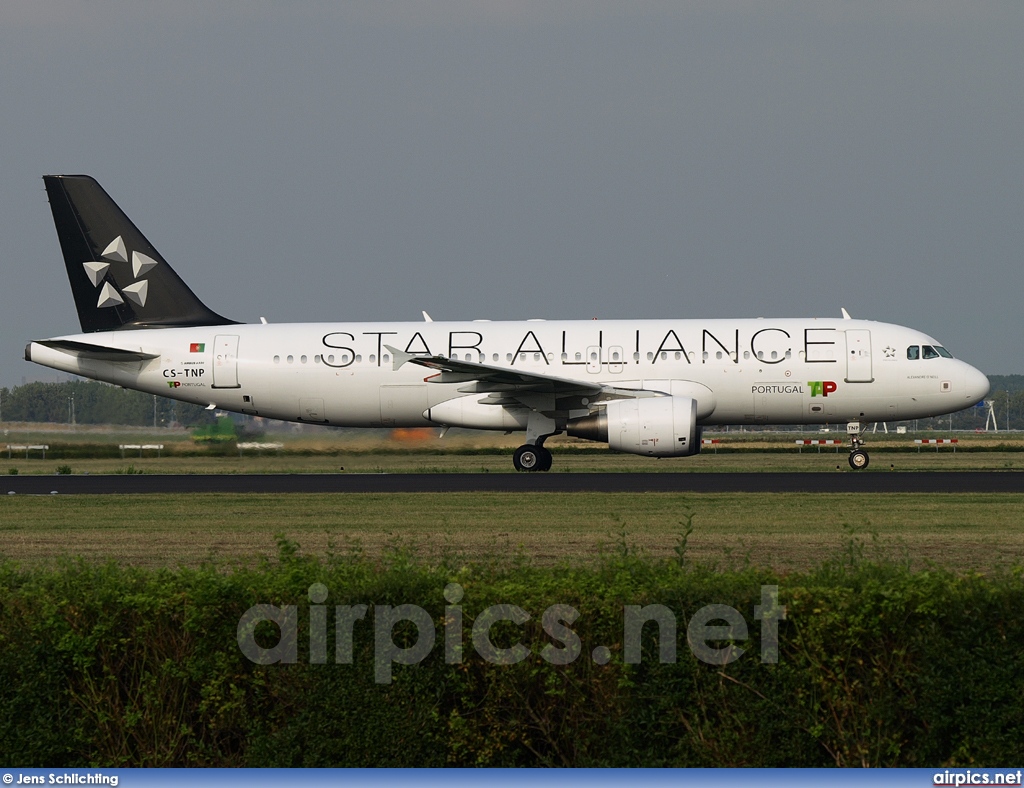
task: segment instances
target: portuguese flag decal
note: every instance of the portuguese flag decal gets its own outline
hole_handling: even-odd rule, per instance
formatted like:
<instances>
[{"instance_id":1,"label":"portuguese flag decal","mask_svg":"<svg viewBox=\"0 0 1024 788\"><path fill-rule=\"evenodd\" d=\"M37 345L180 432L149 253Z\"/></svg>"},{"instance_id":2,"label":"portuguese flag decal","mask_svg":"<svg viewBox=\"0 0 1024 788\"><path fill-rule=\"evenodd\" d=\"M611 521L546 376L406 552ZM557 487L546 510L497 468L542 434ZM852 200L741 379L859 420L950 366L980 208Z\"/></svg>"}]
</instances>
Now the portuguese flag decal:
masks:
<instances>
[{"instance_id":1,"label":"portuguese flag decal","mask_svg":"<svg viewBox=\"0 0 1024 788\"><path fill-rule=\"evenodd\" d=\"M205 352L205 343L191 343L189 351L191 353L200 353Z\"/></svg>"}]
</instances>

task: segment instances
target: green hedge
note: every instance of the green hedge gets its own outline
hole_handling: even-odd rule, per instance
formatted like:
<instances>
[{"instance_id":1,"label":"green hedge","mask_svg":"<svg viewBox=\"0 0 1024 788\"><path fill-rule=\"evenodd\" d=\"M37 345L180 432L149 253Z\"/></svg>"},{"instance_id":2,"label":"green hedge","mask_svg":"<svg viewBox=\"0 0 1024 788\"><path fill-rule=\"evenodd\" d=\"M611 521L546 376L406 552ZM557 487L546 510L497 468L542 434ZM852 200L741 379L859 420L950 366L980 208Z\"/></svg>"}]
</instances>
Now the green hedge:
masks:
<instances>
[{"instance_id":1,"label":"green hedge","mask_svg":"<svg viewBox=\"0 0 1024 788\"><path fill-rule=\"evenodd\" d=\"M336 555L318 563L298 556L294 545L283 541L280 557L254 568L147 571L112 565L67 564L52 572L0 567L0 761L12 766L209 766L458 765L688 766L961 765L1017 762L1024 751L1024 586L1020 572L986 577L851 561L832 561L810 574L782 576L751 568L730 572L616 555L590 566L462 565L453 558L428 566L397 552L381 562ZM435 647L420 665L395 665L391 684L374 683L373 608L355 627L353 664L334 664L333 636L327 640L328 665L308 663L309 586L327 585L328 632L333 634L334 604L420 605L430 613L438 632ZM259 666L243 657L235 638L241 614L257 603L299 606L298 662ZM697 610L711 602L733 606L750 628L745 654L726 666L696 661L686 644L686 623ZM622 605L664 604L678 615L678 659L662 665L653 628L644 629L642 663L624 665ZM472 649L470 632L475 614L498 602L515 604L532 614L526 625L500 624L491 632L497 646L525 643L534 653L516 666L489 665ZM573 605L581 614L572 627L583 642L582 656L567 666L551 665L537 655L549 639L541 628L541 612L554 603ZM789 616L780 624L778 665L760 662L760 622L753 617L764 585L776 585ZM454 581L463 587L464 661L450 666L444 659L445 585ZM602 667L589 657L597 644L610 647L611 661ZM262 623L255 636L266 647L274 645L273 626ZM415 630L399 624L394 642L412 644Z\"/></svg>"}]
</instances>

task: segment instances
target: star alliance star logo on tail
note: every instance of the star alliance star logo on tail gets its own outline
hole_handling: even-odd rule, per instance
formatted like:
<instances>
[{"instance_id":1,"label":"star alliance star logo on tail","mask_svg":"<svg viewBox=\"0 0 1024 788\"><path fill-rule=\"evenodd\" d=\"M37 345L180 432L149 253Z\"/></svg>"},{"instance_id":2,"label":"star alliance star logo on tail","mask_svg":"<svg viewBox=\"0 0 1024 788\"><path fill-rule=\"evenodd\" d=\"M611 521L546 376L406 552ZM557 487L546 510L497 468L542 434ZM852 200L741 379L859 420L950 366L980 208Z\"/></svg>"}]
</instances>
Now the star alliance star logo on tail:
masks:
<instances>
[{"instance_id":1,"label":"star alliance star logo on tail","mask_svg":"<svg viewBox=\"0 0 1024 788\"><path fill-rule=\"evenodd\" d=\"M131 264L136 281L118 290L114 281L108 274L112 263L129 263L127 250L122 237L118 236L101 252L102 261L91 261L83 263L84 270L94 287L101 287L97 304L98 308L114 307L125 303L125 298L142 308L145 306L148 294L148 280L138 278L158 265L156 260L144 254L133 251L131 255Z\"/></svg>"}]
</instances>

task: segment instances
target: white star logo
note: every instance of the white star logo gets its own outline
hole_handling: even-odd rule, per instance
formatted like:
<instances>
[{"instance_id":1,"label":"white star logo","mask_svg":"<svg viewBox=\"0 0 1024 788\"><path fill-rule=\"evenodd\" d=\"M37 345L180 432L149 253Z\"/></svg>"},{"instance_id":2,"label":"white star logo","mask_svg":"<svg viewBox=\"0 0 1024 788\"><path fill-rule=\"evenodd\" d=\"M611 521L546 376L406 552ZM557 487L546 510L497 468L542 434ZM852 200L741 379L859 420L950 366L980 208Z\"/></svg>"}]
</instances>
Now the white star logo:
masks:
<instances>
[{"instance_id":1,"label":"white star logo","mask_svg":"<svg viewBox=\"0 0 1024 788\"><path fill-rule=\"evenodd\" d=\"M888 346L883 350L885 358L894 358L896 353L895 347Z\"/></svg>"},{"instance_id":2,"label":"white star logo","mask_svg":"<svg viewBox=\"0 0 1024 788\"><path fill-rule=\"evenodd\" d=\"M148 280L139 278L157 266L159 261L137 251L132 252L130 258L135 281L118 291L113 281L107 281L107 275L112 263L129 263L128 251L122 237L118 236L106 246L101 255L104 261L91 261L83 263L84 269L94 287L101 288L97 304L98 308L113 307L124 303L124 297L141 307L145 306L148 294Z\"/></svg>"}]
</instances>

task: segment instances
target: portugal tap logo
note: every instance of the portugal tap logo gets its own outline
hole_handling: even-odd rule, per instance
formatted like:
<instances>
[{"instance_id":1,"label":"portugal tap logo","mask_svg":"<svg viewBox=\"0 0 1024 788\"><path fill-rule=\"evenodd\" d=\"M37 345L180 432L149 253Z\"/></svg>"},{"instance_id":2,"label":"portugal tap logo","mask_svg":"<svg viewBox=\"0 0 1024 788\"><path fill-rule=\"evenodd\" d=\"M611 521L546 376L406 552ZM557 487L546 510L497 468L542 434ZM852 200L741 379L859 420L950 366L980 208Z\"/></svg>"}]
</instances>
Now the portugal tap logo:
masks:
<instances>
[{"instance_id":1,"label":"portugal tap logo","mask_svg":"<svg viewBox=\"0 0 1024 788\"><path fill-rule=\"evenodd\" d=\"M810 388L810 396L815 397L819 396L826 397L837 390L837 383L832 381L809 381L808 385Z\"/></svg>"}]
</instances>

